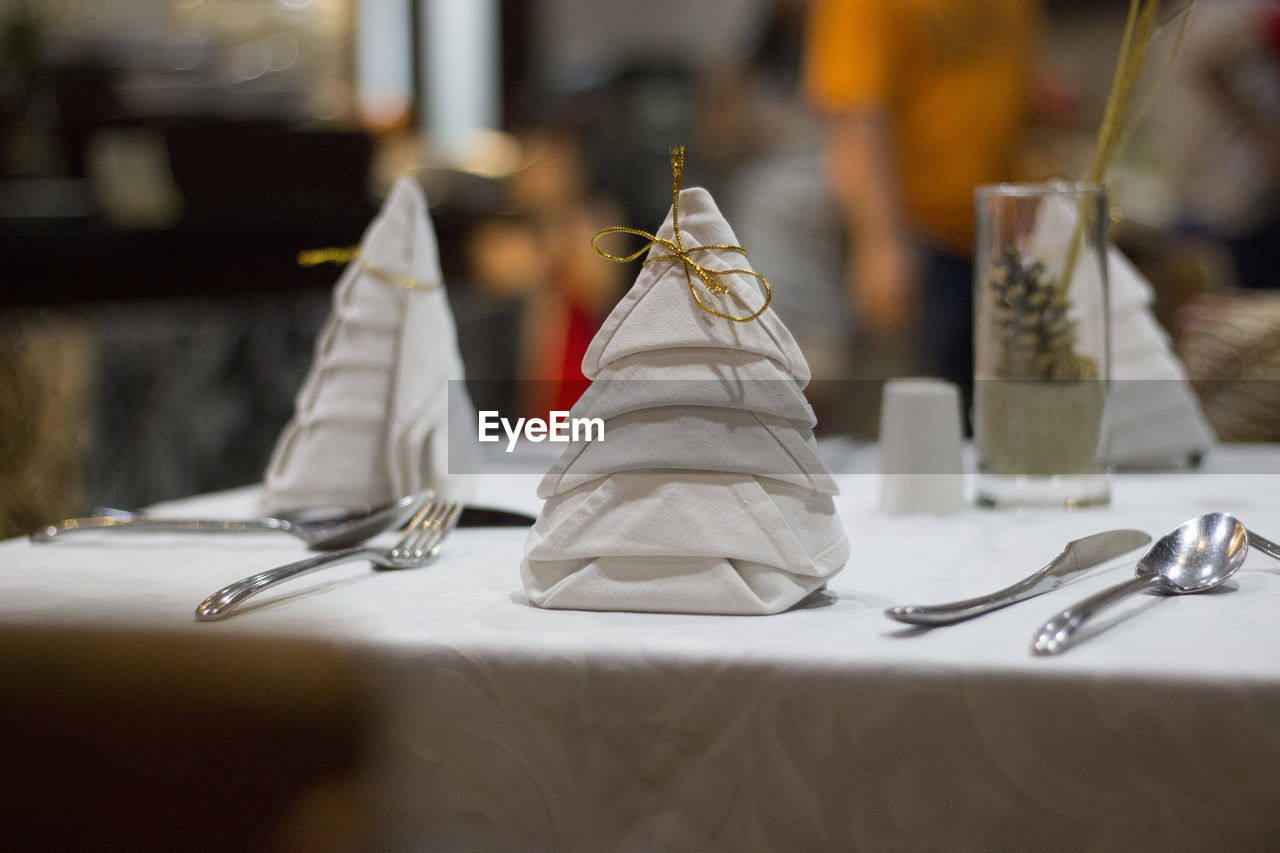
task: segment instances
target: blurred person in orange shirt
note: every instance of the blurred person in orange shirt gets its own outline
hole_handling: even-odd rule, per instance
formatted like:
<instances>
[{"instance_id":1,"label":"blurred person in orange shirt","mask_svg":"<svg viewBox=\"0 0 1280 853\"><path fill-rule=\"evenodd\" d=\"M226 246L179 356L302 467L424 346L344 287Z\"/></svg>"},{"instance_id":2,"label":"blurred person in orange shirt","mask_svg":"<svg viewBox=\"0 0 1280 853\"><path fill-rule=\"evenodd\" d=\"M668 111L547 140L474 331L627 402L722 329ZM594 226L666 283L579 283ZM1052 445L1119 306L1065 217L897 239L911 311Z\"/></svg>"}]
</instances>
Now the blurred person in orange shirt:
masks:
<instances>
[{"instance_id":1,"label":"blurred person in orange shirt","mask_svg":"<svg viewBox=\"0 0 1280 853\"><path fill-rule=\"evenodd\" d=\"M924 371L969 386L972 381L972 256L974 236L974 187L983 184L1017 179L1021 136L1031 120L1035 61L1041 37L1042 9L1033 0L814 0L806 33L804 84L807 98L826 118L825 172L843 210L849 238L848 276L856 323L873 340L900 342L918 333Z\"/></svg>"}]
</instances>

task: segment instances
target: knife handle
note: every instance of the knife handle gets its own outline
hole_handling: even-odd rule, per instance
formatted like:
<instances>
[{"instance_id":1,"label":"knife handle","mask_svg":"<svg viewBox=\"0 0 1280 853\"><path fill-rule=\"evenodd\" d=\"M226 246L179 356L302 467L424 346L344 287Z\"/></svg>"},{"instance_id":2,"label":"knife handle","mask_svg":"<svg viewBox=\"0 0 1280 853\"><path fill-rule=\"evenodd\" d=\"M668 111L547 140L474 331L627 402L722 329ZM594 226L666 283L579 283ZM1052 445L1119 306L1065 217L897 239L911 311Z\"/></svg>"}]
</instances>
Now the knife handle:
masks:
<instances>
[{"instance_id":1,"label":"knife handle","mask_svg":"<svg viewBox=\"0 0 1280 853\"><path fill-rule=\"evenodd\" d=\"M144 517L140 515L125 517L103 515L68 519L45 528L29 535L29 541L36 543L46 543L73 533L85 531L119 530L141 532L177 532L214 533L281 530L288 527L283 521L269 518L225 520L203 519L187 519Z\"/></svg>"},{"instance_id":2,"label":"knife handle","mask_svg":"<svg viewBox=\"0 0 1280 853\"><path fill-rule=\"evenodd\" d=\"M1032 585L1020 583L1013 586L987 595L940 605L908 605L889 608L885 611L887 616L901 622L923 626L935 626L946 625L976 617L1018 602L1043 592Z\"/></svg>"}]
</instances>

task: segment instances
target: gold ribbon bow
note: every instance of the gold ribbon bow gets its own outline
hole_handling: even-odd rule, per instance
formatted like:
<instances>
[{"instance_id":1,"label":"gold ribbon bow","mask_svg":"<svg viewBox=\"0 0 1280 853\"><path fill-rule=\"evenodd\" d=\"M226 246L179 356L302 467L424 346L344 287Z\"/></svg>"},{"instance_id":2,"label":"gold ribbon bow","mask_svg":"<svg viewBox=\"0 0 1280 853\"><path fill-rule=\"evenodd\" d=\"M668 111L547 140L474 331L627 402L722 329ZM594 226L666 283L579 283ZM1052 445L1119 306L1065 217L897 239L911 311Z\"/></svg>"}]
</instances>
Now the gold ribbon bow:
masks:
<instances>
[{"instance_id":1,"label":"gold ribbon bow","mask_svg":"<svg viewBox=\"0 0 1280 853\"><path fill-rule=\"evenodd\" d=\"M701 309L717 317L735 322L747 322L755 320L769 307L771 300L771 286L762 275L751 269L709 270L691 257L694 252L722 250L746 254L742 247L734 245L704 245L685 247L680 229L678 205L684 161L684 147L678 147L671 150L674 188L673 192L672 221L675 237L674 241L637 229L621 226L607 228L597 233L592 240L592 247L602 257L616 262L627 263L639 258L657 244L669 250L670 254L656 255L645 260L645 264L663 261L680 261L683 265L687 283L691 294ZM718 298L730 291L731 287L722 281L721 277L735 274L751 276L759 280L764 290L765 302L758 310L747 316L735 316L722 311L704 302L694 281L695 276L710 294ZM600 249L596 242L602 237L614 233L632 234L646 239L648 243L629 256L615 256Z\"/></svg>"},{"instance_id":2,"label":"gold ribbon bow","mask_svg":"<svg viewBox=\"0 0 1280 853\"><path fill-rule=\"evenodd\" d=\"M441 284L421 281L411 276L398 274L385 269L368 264L359 258L360 252L358 247L350 248L325 248L300 252L297 257L297 263L304 267L310 267L325 263L344 264L357 260L361 272L386 283L410 290L429 291L438 289Z\"/></svg>"}]
</instances>

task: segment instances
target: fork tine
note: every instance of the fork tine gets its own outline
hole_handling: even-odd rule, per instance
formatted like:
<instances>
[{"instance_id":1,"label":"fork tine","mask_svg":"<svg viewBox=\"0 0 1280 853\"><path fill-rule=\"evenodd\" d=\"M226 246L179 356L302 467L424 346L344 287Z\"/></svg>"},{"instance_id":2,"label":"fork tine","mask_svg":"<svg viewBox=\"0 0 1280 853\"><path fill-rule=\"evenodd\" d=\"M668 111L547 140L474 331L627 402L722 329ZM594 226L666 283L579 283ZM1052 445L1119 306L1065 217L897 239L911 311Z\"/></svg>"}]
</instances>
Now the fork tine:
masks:
<instances>
[{"instance_id":1,"label":"fork tine","mask_svg":"<svg viewBox=\"0 0 1280 853\"><path fill-rule=\"evenodd\" d=\"M413 542L413 556L422 557L430 555L431 550L440 542L446 529L453 524L451 514L456 511L456 503L445 501L441 501L432 514L420 524L419 533Z\"/></svg>"},{"instance_id":2,"label":"fork tine","mask_svg":"<svg viewBox=\"0 0 1280 853\"><path fill-rule=\"evenodd\" d=\"M412 537L406 537L402 550L405 556L419 556L425 553L424 544L431 539L447 512L450 504L444 501L439 501L432 507L431 512L423 516L414 529Z\"/></svg>"},{"instance_id":3,"label":"fork tine","mask_svg":"<svg viewBox=\"0 0 1280 853\"><path fill-rule=\"evenodd\" d=\"M400 550L407 547L419 534L420 528L424 521L437 507L441 502L437 493L432 491L406 524L402 537L393 545L393 550Z\"/></svg>"},{"instance_id":4,"label":"fork tine","mask_svg":"<svg viewBox=\"0 0 1280 853\"><path fill-rule=\"evenodd\" d=\"M463 506L459 503L449 502L444 505L444 511L439 522L432 531L432 535L423 546L425 553L430 553L439 547L444 538L454 528Z\"/></svg>"}]
</instances>

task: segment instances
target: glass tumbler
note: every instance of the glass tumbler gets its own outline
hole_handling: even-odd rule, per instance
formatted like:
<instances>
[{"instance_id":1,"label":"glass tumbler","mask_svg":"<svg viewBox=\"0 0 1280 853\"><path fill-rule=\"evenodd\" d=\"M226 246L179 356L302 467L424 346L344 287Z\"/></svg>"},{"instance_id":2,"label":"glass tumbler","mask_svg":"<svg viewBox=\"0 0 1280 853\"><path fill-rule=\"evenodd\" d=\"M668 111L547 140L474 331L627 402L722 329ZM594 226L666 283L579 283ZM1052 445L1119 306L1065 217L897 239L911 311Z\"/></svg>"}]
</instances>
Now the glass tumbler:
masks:
<instances>
[{"instance_id":1,"label":"glass tumbler","mask_svg":"<svg viewBox=\"0 0 1280 853\"><path fill-rule=\"evenodd\" d=\"M974 301L974 434L977 475L975 498L978 505L992 507L1078 507L1106 504L1110 500L1108 406L1110 388L1109 294L1107 272L1107 200L1103 185L1091 183L982 185L975 192L977 220Z\"/></svg>"}]
</instances>

